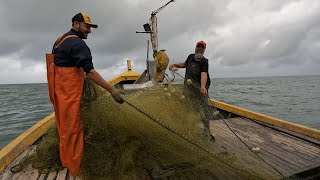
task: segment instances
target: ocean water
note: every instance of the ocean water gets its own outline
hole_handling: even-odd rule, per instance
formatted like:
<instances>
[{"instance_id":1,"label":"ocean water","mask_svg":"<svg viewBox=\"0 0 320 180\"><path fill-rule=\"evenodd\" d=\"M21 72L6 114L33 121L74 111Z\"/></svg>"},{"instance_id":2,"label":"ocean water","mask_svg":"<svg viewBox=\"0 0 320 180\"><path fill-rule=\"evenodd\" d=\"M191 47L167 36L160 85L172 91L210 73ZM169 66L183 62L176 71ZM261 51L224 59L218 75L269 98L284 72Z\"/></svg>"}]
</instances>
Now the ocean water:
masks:
<instances>
[{"instance_id":1,"label":"ocean water","mask_svg":"<svg viewBox=\"0 0 320 180\"><path fill-rule=\"evenodd\" d=\"M274 117L310 127L320 129L320 76L290 76L286 77L279 77L239 78L217 79L213 79L212 86L209 91L210 97L234 105L251 110Z\"/></svg>"},{"instance_id":2,"label":"ocean water","mask_svg":"<svg viewBox=\"0 0 320 180\"><path fill-rule=\"evenodd\" d=\"M23 84L21 85L0 85L0 149L4 147L7 144L26 130L45 117L54 111L50 102L47 90L47 84Z\"/></svg>"},{"instance_id":3,"label":"ocean water","mask_svg":"<svg viewBox=\"0 0 320 180\"><path fill-rule=\"evenodd\" d=\"M227 103L268 115L310 127L320 129L320 76L300 76L292 77L269 77L247 78L230 78L212 79L212 83L209 91L210 97ZM19 85L0 85L0 149L33 125L48 115L53 111L52 106L49 100L47 89L47 84L23 84Z\"/></svg>"}]
</instances>

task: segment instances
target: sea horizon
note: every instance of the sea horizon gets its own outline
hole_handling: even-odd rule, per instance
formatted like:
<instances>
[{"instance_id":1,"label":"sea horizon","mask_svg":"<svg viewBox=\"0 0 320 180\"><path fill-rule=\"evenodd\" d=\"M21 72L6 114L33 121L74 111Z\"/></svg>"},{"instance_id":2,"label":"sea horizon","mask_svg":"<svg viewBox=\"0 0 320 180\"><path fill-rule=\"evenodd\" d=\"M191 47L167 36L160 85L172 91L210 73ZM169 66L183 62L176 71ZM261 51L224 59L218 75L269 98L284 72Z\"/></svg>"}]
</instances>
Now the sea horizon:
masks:
<instances>
[{"instance_id":1,"label":"sea horizon","mask_svg":"<svg viewBox=\"0 0 320 180\"><path fill-rule=\"evenodd\" d=\"M320 74L315 74L313 75L284 75L268 76L248 76L232 77L211 77L211 79L231 79L248 78L264 78L281 77L296 77L313 76L320 76ZM24 85L33 84L47 84L47 82L32 82L34 83L30 82L31 83L25 82L27 83L0 83L0 85L22 85L26 84ZM175 78L179 79L182 77L177 77Z\"/></svg>"}]
</instances>

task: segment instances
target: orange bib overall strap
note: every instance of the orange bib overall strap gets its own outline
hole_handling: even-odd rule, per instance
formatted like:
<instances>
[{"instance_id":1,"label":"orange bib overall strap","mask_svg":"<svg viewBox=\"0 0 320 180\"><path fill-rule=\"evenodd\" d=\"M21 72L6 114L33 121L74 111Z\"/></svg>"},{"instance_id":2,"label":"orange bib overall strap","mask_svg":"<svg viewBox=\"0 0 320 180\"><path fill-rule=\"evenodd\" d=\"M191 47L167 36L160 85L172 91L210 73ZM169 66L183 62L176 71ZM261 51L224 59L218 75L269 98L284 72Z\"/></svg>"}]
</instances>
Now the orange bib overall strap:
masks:
<instances>
[{"instance_id":1,"label":"orange bib overall strap","mask_svg":"<svg viewBox=\"0 0 320 180\"><path fill-rule=\"evenodd\" d=\"M46 54L47 68L47 74L49 93L51 103L52 102L55 112L56 123L59 135L60 141L60 147L59 147L62 166L68 167L69 171L71 175L75 176L79 175L83 152L84 147L83 136L83 131L81 119L80 114L80 106L83 88L84 80L84 72L81 68L73 67L60 67L54 65L54 54ZM70 35L65 37L59 38L56 42L53 51L60 46L60 45L65 39L73 37L78 37L75 35Z\"/></svg>"}]
</instances>

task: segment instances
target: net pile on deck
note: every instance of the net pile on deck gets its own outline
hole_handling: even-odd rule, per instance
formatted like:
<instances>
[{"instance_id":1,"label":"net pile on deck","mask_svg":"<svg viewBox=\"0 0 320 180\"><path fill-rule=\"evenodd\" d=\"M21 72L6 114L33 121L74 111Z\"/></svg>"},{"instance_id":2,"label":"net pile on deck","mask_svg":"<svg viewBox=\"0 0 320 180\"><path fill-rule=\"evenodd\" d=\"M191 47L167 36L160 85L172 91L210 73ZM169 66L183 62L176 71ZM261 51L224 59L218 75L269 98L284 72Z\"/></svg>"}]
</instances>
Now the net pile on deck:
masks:
<instances>
[{"instance_id":1,"label":"net pile on deck","mask_svg":"<svg viewBox=\"0 0 320 180\"><path fill-rule=\"evenodd\" d=\"M147 89L129 92L124 97L126 104L116 104L109 93L93 85L89 82L86 86L82 110L82 116L84 127L85 154L81 173L82 179L162 179L167 178L176 179L251 179L264 178L266 174L262 171L257 172L252 168L244 167L241 162L233 154L220 147L218 142L211 141L204 135L202 122L201 107L189 98L181 85L170 85L166 88L162 85ZM57 131L53 127L38 145L36 152L29 160L35 168L42 170L59 166L58 141Z\"/></svg>"}]
</instances>

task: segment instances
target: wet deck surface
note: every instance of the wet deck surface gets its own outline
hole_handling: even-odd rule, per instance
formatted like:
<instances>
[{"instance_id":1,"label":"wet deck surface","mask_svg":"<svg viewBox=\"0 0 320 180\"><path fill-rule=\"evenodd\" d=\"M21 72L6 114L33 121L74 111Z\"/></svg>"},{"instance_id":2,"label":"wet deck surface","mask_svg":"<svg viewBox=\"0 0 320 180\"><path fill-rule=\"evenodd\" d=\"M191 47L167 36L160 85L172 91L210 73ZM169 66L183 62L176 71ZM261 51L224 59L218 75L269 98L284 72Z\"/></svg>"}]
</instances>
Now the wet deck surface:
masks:
<instances>
[{"instance_id":1,"label":"wet deck surface","mask_svg":"<svg viewBox=\"0 0 320 180\"><path fill-rule=\"evenodd\" d=\"M320 144L309 142L288 134L260 124L245 118L230 118L232 119L220 120L210 121L211 130L215 137L215 141L220 147L233 154L247 167L256 171L265 172L270 179L277 179L290 176L306 170L320 166ZM10 169L13 165L17 164L22 157L31 153L36 147L32 146L18 157L0 176L0 180L14 179L47 180L66 180L81 179L78 177L74 177L70 175L66 168L58 172L53 172L45 174L39 174L37 170L33 169L25 170L15 174L11 173ZM258 155L250 150L254 147L259 147L261 151Z\"/></svg>"},{"instance_id":2,"label":"wet deck surface","mask_svg":"<svg viewBox=\"0 0 320 180\"><path fill-rule=\"evenodd\" d=\"M260 124L251 120L244 118L234 118L230 119L226 119L224 124L223 120L211 121L211 128L216 137L216 142L219 143L226 148L235 153L237 157L241 158L248 163L249 166L252 166L251 163L259 163L254 165L257 168L261 168L258 166L267 166L270 170L270 168L286 177L314 168L320 167L320 145L315 143L309 142L288 134ZM261 151L258 155L249 150L254 147L259 147ZM258 158L248 158L249 154ZM228 124L232 131L227 127L226 123ZM246 160L250 159L249 162Z\"/></svg>"},{"instance_id":3,"label":"wet deck surface","mask_svg":"<svg viewBox=\"0 0 320 180\"><path fill-rule=\"evenodd\" d=\"M21 172L13 174L11 172L7 172L5 173L1 176L0 177L1 180L8 180L6 179L15 180L80 180L80 178L71 176L66 168L58 172L53 172L45 174L40 174L38 171L38 170L33 169L21 171Z\"/></svg>"}]
</instances>

